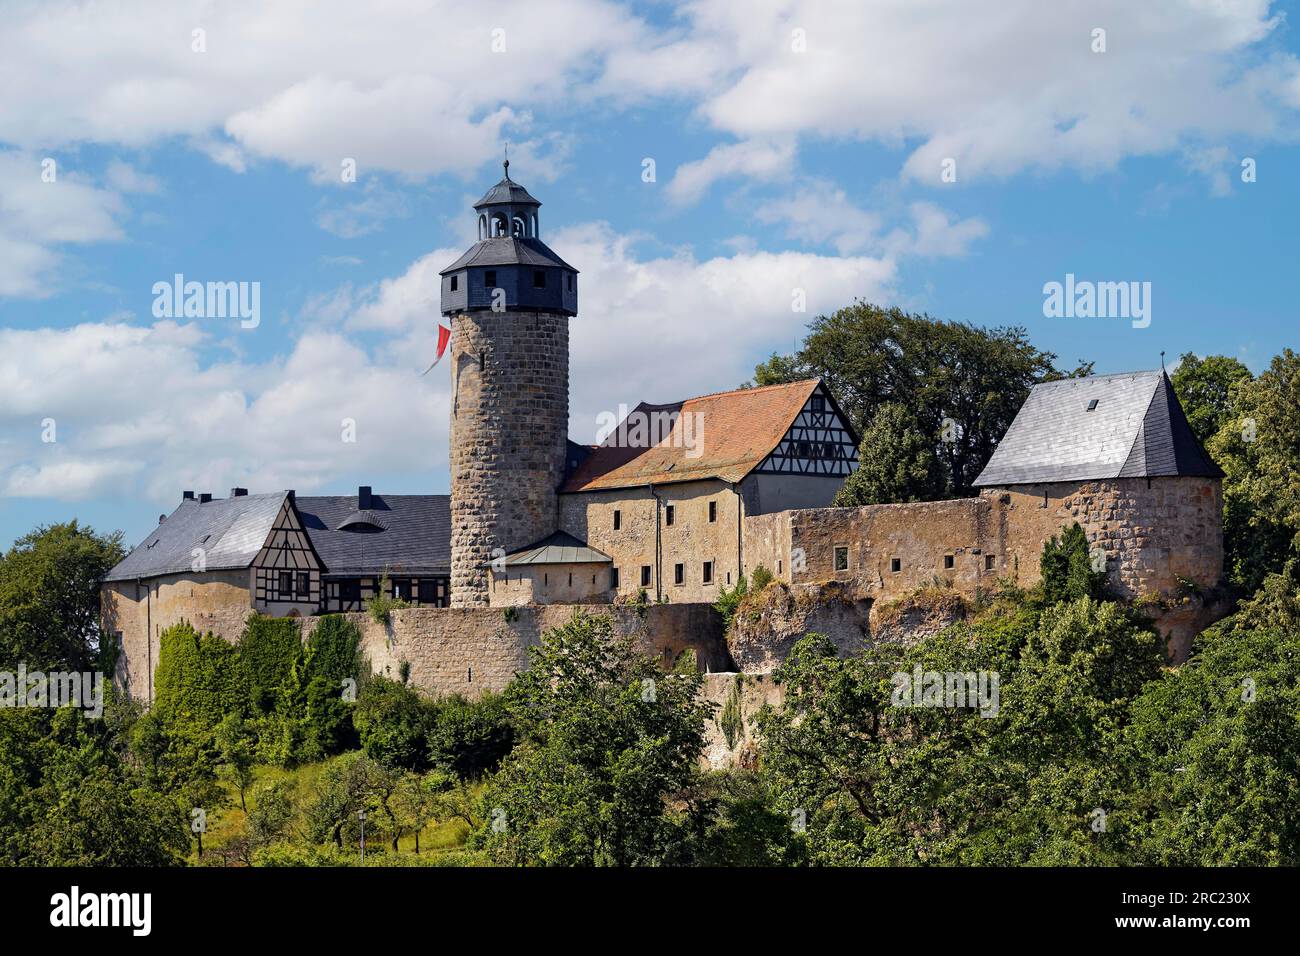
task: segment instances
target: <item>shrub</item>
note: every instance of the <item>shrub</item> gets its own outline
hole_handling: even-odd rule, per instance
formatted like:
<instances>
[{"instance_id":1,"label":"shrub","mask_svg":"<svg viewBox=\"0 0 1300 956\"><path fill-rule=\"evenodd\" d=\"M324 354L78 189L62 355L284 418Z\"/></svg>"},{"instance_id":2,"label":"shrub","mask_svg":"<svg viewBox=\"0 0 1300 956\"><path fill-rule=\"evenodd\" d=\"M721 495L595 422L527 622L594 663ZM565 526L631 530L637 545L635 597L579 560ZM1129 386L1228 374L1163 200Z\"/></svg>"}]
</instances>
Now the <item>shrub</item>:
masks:
<instances>
[{"instance_id":1,"label":"shrub","mask_svg":"<svg viewBox=\"0 0 1300 956\"><path fill-rule=\"evenodd\" d=\"M1053 535L1044 545L1040 565L1044 597L1050 603L1076 600L1086 597L1098 598L1102 596L1105 573L1093 571L1086 534L1076 521L1058 537Z\"/></svg>"},{"instance_id":2,"label":"shrub","mask_svg":"<svg viewBox=\"0 0 1300 956\"><path fill-rule=\"evenodd\" d=\"M433 765L464 780L475 780L493 771L513 748L516 736L513 723L500 695L488 693L473 702L457 695L439 700L428 737L429 758Z\"/></svg>"},{"instance_id":3,"label":"shrub","mask_svg":"<svg viewBox=\"0 0 1300 956\"><path fill-rule=\"evenodd\" d=\"M239 654L247 682L252 712L266 715L276 710L283 685L302 654L301 628L298 621L291 618L272 618L258 614L250 615L239 644Z\"/></svg>"}]
</instances>

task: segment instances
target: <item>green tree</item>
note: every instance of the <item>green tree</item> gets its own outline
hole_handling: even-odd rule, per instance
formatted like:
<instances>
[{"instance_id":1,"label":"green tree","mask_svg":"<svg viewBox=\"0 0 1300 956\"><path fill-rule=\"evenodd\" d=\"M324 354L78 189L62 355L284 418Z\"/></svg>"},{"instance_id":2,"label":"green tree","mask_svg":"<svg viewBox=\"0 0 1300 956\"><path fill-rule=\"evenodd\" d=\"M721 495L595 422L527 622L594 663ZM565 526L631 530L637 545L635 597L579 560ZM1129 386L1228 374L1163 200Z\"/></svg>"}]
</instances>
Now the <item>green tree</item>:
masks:
<instances>
[{"instance_id":1,"label":"green tree","mask_svg":"<svg viewBox=\"0 0 1300 956\"><path fill-rule=\"evenodd\" d=\"M489 692L472 701L455 694L437 702L433 721L428 732L428 748L431 765L453 774L463 780L476 780L496 769L515 744L516 736L510 714L501 695Z\"/></svg>"},{"instance_id":2,"label":"green tree","mask_svg":"<svg viewBox=\"0 0 1300 956\"><path fill-rule=\"evenodd\" d=\"M114 662L102 659L101 650L111 651L110 643L101 640L99 587L101 579L123 556L120 532L104 536L74 521L42 527L18 539L0 559L0 660L12 666L22 661L31 670L86 670L106 668Z\"/></svg>"},{"instance_id":3,"label":"green tree","mask_svg":"<svg viewBox=\"0 0 1300 956\"><path fill-rule=\"evenodd\" d=\"M249 617L239 643L239 655L246 677L252 714L270 714L276 710L283 687L303 653L300 622L292 618L275 618L253 613Z\"/></svg>"},{"instance_id":4,"label":"green tree","mask_svg":"<svg viewBox=\"0 0 1300 956\"><path fill-rule=\"evenodd\" d=\"M800 351L794 356L776 356L756 368L756 381L763 385L817 376L824 379L859 433L865 433L881 405L894 402L912 410L919 432L930 437L945 480L940 484L955 496L965 495L1035 383L1069 375L1089 375L1092 363L1081 363L1069 373L1055 367L1056 356L1031 346L1023 328L985 329L857 302L830 315L816 317Z\"/></svg>"},{"instance_id":5,"label":"green tree","mask_svg":"<svg viewBox=\"0 0 1300 956\"><path fill-rule=\"evenodd\" d=\"M435 707L407 685L381 676L374 676L367 681L353 713L353 721L358 732L362 748L366 755L384 767L422 771L428 767L427 738L435 719Z\"/></svg>"},{"instance_id":6,"label":"green tree","mask_svg":"<svg viewBox=\"0 0 1300 956\"><path fill-rule=\"evenodd\" d=\"M1210 441L1208 450L1224 471L1225 570L1230 580L1246 592L1255 591L1269 573L1281 570L1300 544L1300 485L1294 478L1300 471L1300 433L1294 425L1295 409L1300 406L1300 356L1287 348L1257 379L1240 381L1233 390L1233 412Z\"/></svg>"},{"instance_id":7,"label":"green tree","mask_svg":"<svg viewBox=\"0 0 1300 956\"><path fill-rule=\"evenodd\" d=\"M1040 561L1041 585L1045 599L1050 603L1075 600L1085 597L1101 597L1105 581L1105 571L1093 571L1086 533L1076 521L1058 536L1053 536L1044 544Z\"/></svg>"},{"instance_id":8,"label":"green tree","mask_svg":"<svg viewBox=\"0 0 1300 956\"><path fill-rule=\"evenodd\" d=\"M896 502L934 500L944 497L947 491L946 477L934 451L936 436L925 433L913 415L902 405L890 401L877 408L863 436L859 450L859 468L846 478L834 500L837 506L854 506Z\"/></svg>"},{"instance_id":9,"label":"green tree","mask_svg":"<svg viewBox=\"0 0 1300 956\"><path fill-rule=\"evenodd\" d=\"M1253 376L1247 367L1235 358L1212 354L1203 359L1188 351L1182 355L1178 366L1170 377L1173 386L1195 435L1205 445L1233 416L1234 392L1241 384L1252 380Z\"/></svg>"},{"instance_id":10,"label":"green tree","mask_svg":"<svg viewBox=\"0 0 1300 956\"><path fill-rule=\"evenodd\" d=\"M255 759L255 738L242 718L236 712L227 715L217 727L215 733L217 755L223 775L238 790L241 809L247 813L246 792L253 779L253 767Z\"/></svg>"},{"instance_id":11,"label":"green tree","mask_svg":"<svg viewBox=\"0 0 1300 956\"><path fill-rule=\"evenodd\" d=\"M498 861L519 864L560 865L632 865L661 861L670 833L664 798L687 784L704 743L704 721L712 709L697 698L702 679L688 655L668 674L652 659L635 652L631 640L615 637L610 618L578 615L569 623L545 633L539 645L530 649L531 666L511 683L505 695L522 737L487 788L483 804L488 822L479 837Z\"/></svg>"}]
</instances>

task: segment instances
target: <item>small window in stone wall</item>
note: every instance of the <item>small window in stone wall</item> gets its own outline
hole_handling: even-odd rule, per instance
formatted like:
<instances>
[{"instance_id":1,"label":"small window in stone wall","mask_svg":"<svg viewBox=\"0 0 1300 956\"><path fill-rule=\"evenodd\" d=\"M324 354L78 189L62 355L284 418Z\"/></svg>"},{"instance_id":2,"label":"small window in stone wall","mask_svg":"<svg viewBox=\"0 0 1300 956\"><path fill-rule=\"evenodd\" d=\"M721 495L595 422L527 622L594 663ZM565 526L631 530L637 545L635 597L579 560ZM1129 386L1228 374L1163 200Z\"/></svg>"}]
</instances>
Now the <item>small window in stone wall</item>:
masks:
<instances>
[{"instance_id":1,"label":"small window in stone wall","mask_svg":"<svg viewBox=\"0 0 1300 956\"><path fill-rule=\"evenodd\" d=\"M943 565L944 569L953 569L955 564L955 556L950 554L943 557Z\"/></svg>"},{"instance_id":2,"label":"small window in stone wall","mask_svg":"<svg viewBox=\"0 0 1300 956\"><path fill-rule=\"evenodd\" d=\"M890 559L890 569L891 573L899 573L901 570L901 559L896 557Z\"/></svg>"},{"instance_id":3,"label":"small window in stone wall","mask_svg":"<svg viewBox=\"0 0 1300 956\"><path fill-rule=\"evenodd\" d=\"M848 570L849 564L849 550L847 546L835 546L833 553L833 569L837 572Z\"/></svg>"},{"instance_id":4,"label":"small window in stone wall","mask_svg":"<svg viewBox=\"0 0 1300 956\"><path fill-rule=\"evenodd\" d=\"M621 510L615 509L613 513L613 529L617 531L621 529Z\"/></svg>"},{"instance_id":5,"label":"small window in stone wall","mask_svg":"<svg viewBox=\"0 0 1300 956\"><path fill-rule=\"evenodd\" d=\"M717 514L717 501L708 501L708 522L716 522Z\"/></svg>"},{"instance_id":6,"label":"small window in stone wall","mask_svg":"<svg viewBox=\"0 0 1300 956\"><path fill-rule=\"evenodd\" d=\"M616 566L610 569L610 588L616 590L619 586L619 570Z\"/></svg>"},{"instance_id":7,"label":"small window in stone wall","mask_svg":"<svg viewBox=\"0 0 1300 956\"><path fill-rule=\"evenodd\" d=\"M714 565L712 561L703 562L703 584L709 584L713 583L713 569Z\"/></svg>"},{"instance_id":8,"label":"small window in stone wall","mask_svg":"<svg viewBox=\"0 0 1300 956\"><path fill-rule=\"evenodd\" d=\"M990 554L985 556L985 570L988 571L994 570L995 566L995 555Z\"/></svg>"},{"instance_id":9,"label":"small window in stone wall","mask_svg":"<svg viewBox=\"0 0 1300 956\"><path fill-rule=\"evenodd\" d=\"M673 505L667 505L665 508L665 526L672 526L674 523L675 513L675 509Z\"/></svg>"},{"instance_id":10,"label":"small window in stone wall","mask_svg":"<svg viewBox=\"0 0 1300 956\"><path fill-rule=\"evenodd\" d=\"M640 587L648 587L651 585L652 577L652 566L642 566L641 568Z\"/></svg>"},{"instance_id":11,"label":"small window in stone wall","mask_svg":"<svg viewBox=\"0 0 1300 956\"><path fill-rule=\"evenodd\" d=\"M676 563L674 566L674 585L684 585L684 563Z\"/></svg>"}]
</instances>

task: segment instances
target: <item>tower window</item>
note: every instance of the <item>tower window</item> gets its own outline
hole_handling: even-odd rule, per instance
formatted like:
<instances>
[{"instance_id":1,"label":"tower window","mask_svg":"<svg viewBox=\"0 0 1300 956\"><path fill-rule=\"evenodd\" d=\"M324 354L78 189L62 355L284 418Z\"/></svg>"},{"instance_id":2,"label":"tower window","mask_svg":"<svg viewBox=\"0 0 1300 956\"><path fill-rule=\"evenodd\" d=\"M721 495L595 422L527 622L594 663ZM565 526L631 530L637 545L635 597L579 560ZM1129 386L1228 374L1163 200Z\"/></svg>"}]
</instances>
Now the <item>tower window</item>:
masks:
<instances>
[{"instance_id":1,"label":"tower window","mask_svg":"<svg viewBox=\"0 0 1300 956\"><path fill-rule=\"evenodd\" d=\"M945 569L954 569L955 561L954 555L949 554L944 556L943 565Z\"/></svg>"},{"instance_id":2,"label":"tower window","mask_svg":"<svg viewBox=\"0 0 1300 956\"><path fill-rule=\"evenodd\" d=\"M680 585L684 584L684 563L676 563L674 566L674 585Z\"/></svg>"},{"instance_id":3,"label":"tower window","mask_svg":"<svg viewBox=\"0 0 1300 956\"><path fill-rule=\"evenodd\" d=\"M648 587L651 585L652 577L652 567L647 565L648 566L641 566L640 585L642 587Z\"/></svg>"},{"instance_id":4,"label":"tower window","mask_svg":"<svg viewBox=\"0 0 1300 956\"><path fill-rule=\"evenodd\" d=\"M612 590L617 590L619 586L619 569L613 566L610 570L610 586Z\"/></svg>"},{"instance_id":5,"label":"tower window","mask_svg":"<svg viewBox=\"0 0 1300 956\"><path fill-rule=\"evenodd\" d=\"M985 556L985 570L988 571L994 570L995 564L995 555L989 554Z\"/></svg>"},{"instance_id":6,"label":"tower window","mask_svg":"<svg viewBox=\"0 0 1300 956\"><path fill-rule=\"evenodd\" d=\"M717 514L717 505L716 501L708 501L708 522L716 522Z\"/></svg>"},{"instance_id":7,"label":"tower window","mask_svg":"<svg viewBox=\"0 0 1300 956\"><path fill-rule=\"evenodd\" d=\"M901 570L901 558L893 557L890 562L890 569L891 573L899 573Z\"/></svg>"},{"instance_id":8,"label":"tower window","mask_svg":"<svg viewBox=\"0 0 1300 956\"><path fill-rule=\"evenodd\" d=\"M575 285L575 276L571 273L567 275L568 291L574 291Z\"/></svg>"},{"instance_id":9,"label":"tower window","mask_svg":"<svg viewBox=\"0 0 1300 956\"><path fill-rule=\"evenodd\" d=\"M533 288L546 288L546 274L544 270L533 270Z\"/></svg>"},{"instance_id":10,"label":"tower window","mask_svg":"<svg viewBox=\"0 0 1300 956\"><path fill-rule=\"evenodd\" d=\"M621 510L615 509L613 513L613 530L620 530L621 526Z\"/></svg>"},{"instance_id":11,"label":"tower window","mask_svg":"<svg viewBox=\"0 0 1300 956\"><path fill-rule=\"evenodd\" d=\"M458 278L457 274L450 277L450 291L458 291Z\"/></svg>"},{"instance_id":12,"label":"tower window","mask_svg":"<svg viewBox=\"0 0 1300 956\"><path fill-rule=\"evenodd\" d=\"M703 572L702 576L704 584L711 584L713 581L713 575L714 563L711 561L703 562Z\"/></svg>"},{"instance_id":13,"label":"tower window","mask_svg":"<svg viewBox=\"0 0 1300 956\"><path fill-rule=\"evenodd\" d=\"M486 270L484 274L484 283L485 287L492 288L496 287L497 281L497 274L495 270Z\"/></svg>"},{"instance_id":14,"label":"tower window","mask_svg":"<svg viewBox=\"0 0 1300 956\"><path fill-rule=\"evenodd\" d=\"M665 525L670 526L674 525L675 509L673 505L667 505L665 508Z\"/></svg>"},{"instance_id":15,"label":"tower window","mask_svg":"<svg viewBox=\"0 0 1300 956\"><path fill-rule=\"evenodd\" d=\"M837 572L848 570L849 564L849 550L847 546L835 546L833 553L833 569Z\"/></svg>"}]
</instances>

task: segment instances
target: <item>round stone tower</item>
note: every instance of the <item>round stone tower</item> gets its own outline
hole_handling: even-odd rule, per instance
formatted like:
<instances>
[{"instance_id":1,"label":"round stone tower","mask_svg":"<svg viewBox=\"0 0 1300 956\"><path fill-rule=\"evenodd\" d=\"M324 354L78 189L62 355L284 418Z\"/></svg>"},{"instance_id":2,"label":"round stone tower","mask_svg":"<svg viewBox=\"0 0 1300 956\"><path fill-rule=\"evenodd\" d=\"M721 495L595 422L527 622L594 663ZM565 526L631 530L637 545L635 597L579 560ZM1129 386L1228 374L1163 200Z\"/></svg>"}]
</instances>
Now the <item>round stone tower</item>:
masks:
<instances>
[{"instance_id":1,"label":"round stone tower","mask_svg":"<svg viewBox=\"0 0 1300 956\"><path fill-rule=\"evenodd\" d=\"M509 177L507 159L504 177L474 207L478 217L478 242L441 274L441 312L450 318L452 395L450 443L451 499L451 605L457 607L488 605L488 572L491 561L549 536L558 529L557 493L564 476L568 418L568 319L577 313L577 273L538 238L540 203Z\"/></svg>"}]
</instances>

